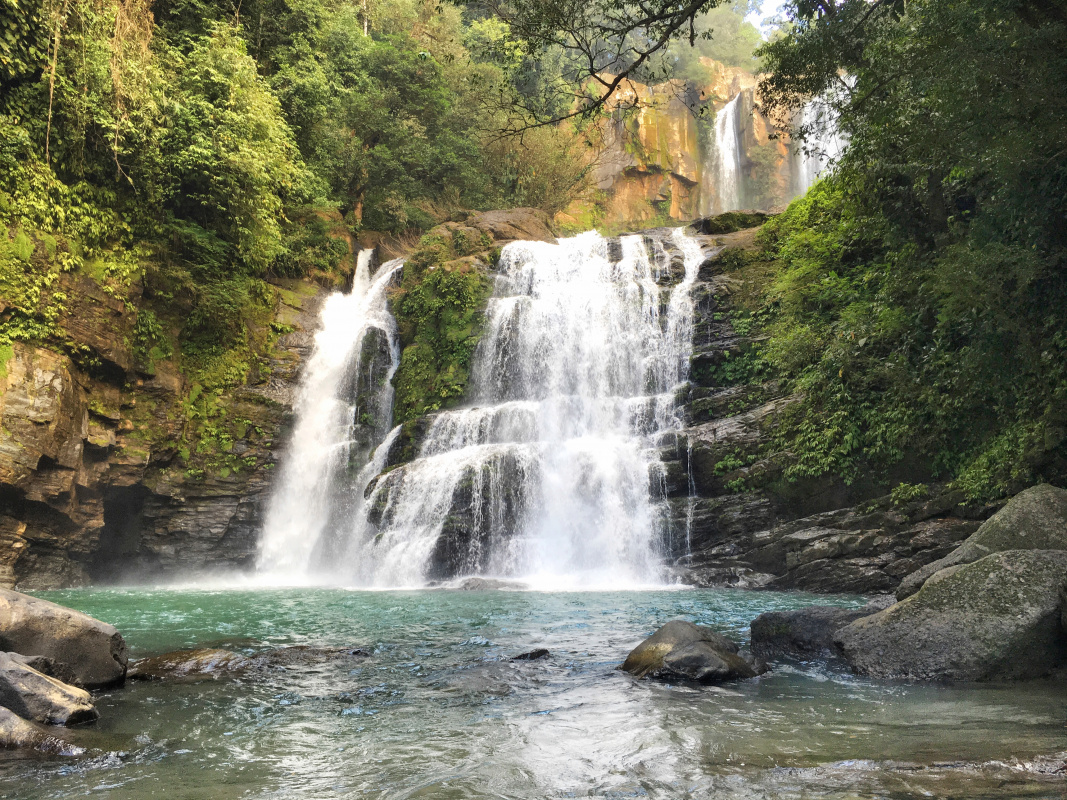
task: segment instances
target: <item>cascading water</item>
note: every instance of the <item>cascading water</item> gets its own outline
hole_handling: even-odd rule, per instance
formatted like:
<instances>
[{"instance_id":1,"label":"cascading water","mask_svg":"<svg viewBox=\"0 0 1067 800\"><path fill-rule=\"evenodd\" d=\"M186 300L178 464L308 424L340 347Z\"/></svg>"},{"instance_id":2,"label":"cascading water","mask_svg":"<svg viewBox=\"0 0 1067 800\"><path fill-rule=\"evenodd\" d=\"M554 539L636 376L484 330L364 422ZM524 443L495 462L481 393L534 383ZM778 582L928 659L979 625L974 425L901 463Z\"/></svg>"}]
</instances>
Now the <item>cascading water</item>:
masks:
<instances>
[{"instance_id":1,"label":"cascading water","mask_svg":"<svg viewBox=\"0 0 1067 800\"><path fill-rule=\"evenodd\" d=\"M326 541L324 534L341 518L351 513L351 497L345 476L352 471L363 471L363 485L382 468L381 456L370 451L390 427L392 411L392 375L400 361L395 321L387 309L386 290L401 269L401 260L385 263L371 277L372 249L359 252L351 292L329 296L321 312L322 329L317 333L296 403L297 421L275 491L272 496L260 542L259 572L292 581L313 571L316 554Z\"/></svg>"},{"instance_id":2,"label":"cascading water","mask_svg":"<svg viewBox=\"0 0 1067 800\"><path fill-rule=\"evenodd\" d=\"M799 113L799 118L796 122L798 128L807 134L803 145L796 145L793 152L794 194L799 195L806 193L821 175L837 161L844 149L845 142L839 131L830 107L824 99L817 97L805 104Z\"/></svg>"},{"instance_id":3,"label":"cascading water","mask_svg":"<svg viewBox=\"0 0 1067 800\"><path fill-rule=\"evenodd\" d=\"M592 232L554 244L524 242L509 244L502 253L496 290L487 310L486 331L474 358L470 394L474 407L441 412L431 422L416 459L382 475L371 485L348 527L349 548L333 560L344 566L335 577L364 586L416 586L429 580L476 574L518 578L540 587L623 587L662 581L660 552L667 520L665 501L653 494L660 466L655 449L664 435L680 425L675 393L688 376L694 310L690 291L703 257L699 245L678 230L663 244L642 236L624 236L617 246Z\"/></svg>"},{"instance_id":4,"label":"cascading water","mask_svg":"<svg viewBox=\"0 0 1067 800\"><path fill-rule=\"evenodd\" d=\"M739 107L741 96L739 92L716 115L714 127L714 147L716 156L715 167L715 201L712 208L713 213L722 213L741 208L743 204L740 132Z\"/></svg>"}]
</instances>

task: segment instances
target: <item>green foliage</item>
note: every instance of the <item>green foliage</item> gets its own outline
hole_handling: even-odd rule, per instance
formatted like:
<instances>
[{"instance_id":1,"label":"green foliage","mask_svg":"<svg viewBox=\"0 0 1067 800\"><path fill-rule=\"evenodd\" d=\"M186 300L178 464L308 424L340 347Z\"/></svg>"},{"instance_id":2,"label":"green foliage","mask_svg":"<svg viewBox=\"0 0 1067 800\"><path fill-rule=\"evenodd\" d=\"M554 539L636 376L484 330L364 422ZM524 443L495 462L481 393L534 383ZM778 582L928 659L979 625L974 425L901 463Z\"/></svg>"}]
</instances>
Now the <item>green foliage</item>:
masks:
<instances>
[{"instance_id":1,"label":"green foliage","mask_svg":"<svg viewBox=\"0 0 1067 800\"><path fill-rule=\"evenodd\" d=\"M760 238L769 258L777 259L762 296L764 357L783 387L800 398L786 410L776 449L788 454L787 476L889 477L904 470L919 480L949 479L975 500L993 500L1040 480L1062 481L1067 472L1067 231L1062 222L1067 212L1067 90L1051 76L1067 66L1067 19L1046 7L1014 6L983 0L878 5L848 0L827 17L807 3L786 7L793 27L762 50L771 74L760 89L771 111L784 114L822 92L851 141L835 172L764 227ZM842 71L850 76L849 91L840 90Z\"/></svg>"},{"instance_id":2,"label":"green foliage","mask_svg":"<svg viewBox=\"0 0 1067 800\"><path fill-rule=\"evenodd\" d=\"M14 355L14 349L10 343L6 343L4 344L0 344L0 381L7 379L7 364Z\"/></svg>"},{"instance_id":3,"label":"green foliage","mask_svg":"<svg viewBox=\"0 0 1067 800\"><path fill-rule=\"evenodd\" d=\"M890 498L893 504L899 507L904 506L917 500L923 499L929 496L929 487L925 484L910 484L901 482L895 486L890 493Z\"/></svg>"},{"instance_id":4,"label":"green foliage","mask_svg":"<svg viewBox=\"0 0 1067 800\"><path fill-rule=\"evenodd\" d=\"M442 234L423 237L420 249L407 260L402 285L390 296L403 348L400 365L394 378L395 391L394 414L396 422L403 422L458 402L466 388L471 359L482 332L485 306L492 291L492 280L479 261L470 258L455 260L455 240Z\"/></svg>"},{"instance_id":5,"label":"green foliage","mask_svg":"<svg viewBox=\"0 0 1067 800\"><path fill-rule=\"evenodd\" d=\"M156 315L151 309L143 308L138 314L137 319L133 332L131 347L134 357L147 372L154 372L155 362L169 358L173 355L173 348L169 338L163 326Z\"/></svg>"}]
</instances>

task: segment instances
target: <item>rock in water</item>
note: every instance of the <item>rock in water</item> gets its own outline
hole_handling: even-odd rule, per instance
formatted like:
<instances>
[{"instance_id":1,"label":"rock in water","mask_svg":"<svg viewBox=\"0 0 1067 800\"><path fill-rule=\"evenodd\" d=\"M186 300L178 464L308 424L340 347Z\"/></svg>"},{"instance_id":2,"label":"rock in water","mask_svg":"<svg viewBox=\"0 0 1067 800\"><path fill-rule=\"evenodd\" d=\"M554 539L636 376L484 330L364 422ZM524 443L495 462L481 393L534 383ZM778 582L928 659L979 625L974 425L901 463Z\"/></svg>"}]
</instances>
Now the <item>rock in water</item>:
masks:
<instances>
[{"instance_id":1,"label":"rock in water","mask_svg":"<svg viewBox=\"0 0 1067 800\"><path fill-rule=\"evenodd\" d=\"M0 707L0 747L9 748L35 748L43 751L65 755L78 755L84 753L84 749L69 744L54 736L50 735L33 724L23 719L8 709Z\"/></svg>"},{"instance_id":2,"label":"rock in water","mask_svg":"<svg viewBox=\"0 0 1067 800\"><path fill-rule=\"evenodd\" d=\"M547 649L539 648L531 651L520 654L511 658L510 661L530 661L543 659L548 657L550 653Z\"/></svg>"},{"instance_id":3,"label":"rock in water","mask_svg":"<svg viewBox=\"0 0 1067 800\"><path fill-rule=\"evenodd\" d=\"M839 631L835 640L851 667L858 673L884 678L977 681L1034 678L1047 673L1067 661L1067 640L1061 628L1062 593L1067 585L1067 552L1056 550L1014 550L996 553L969 564L951 566L933 575L917 593L881 612L854 622Z\"/></svg>"},{"instance_id":4,"label":"rock in water","mask_svg":"<svg viewBox=\"0 0 1067 800\"><path fill-rule=\"evenodd\" d=\"M222 649L204 648L171 652L138 660L131 666L128 677L132 680L162 680L218 678L248 672L282 670L293 668L304 669L344 661L363 660L371 655L369 651L355 647L317 647L298 645L263 652L251 655L245 655Z\"/></svg>"},{"instance_id":5,"label":"rock in water","mask_svg":"<svg viewBox=\"0 0 1067 800\"><path fill-rule=\"evenodd\" d=\"M251 660L241 655L224 649L202 648L198 649L173 652L137 660L131 667L128 674L129 680L152 680L215 677L247 669L251 666Z\"/></svg>"},{"instance_id":6,"label":"rock in water","mask_svg":"<svg viewBox=\"0 0 1067 800\"><path fill-rule=\"evenodd\" d=\"M43 600L8 590L0 590L0 649L31 656L43 656L66 668L78 683L85 688L99 688L121 683L125 677L128 659L126 643L116 628L77 611Z\"/></svg>"},{"instance_id":7,"label":"rock in water","mask_svg":"<svg viewBox=\"0 0 1067 800\"><path fill-rule=\"evenodd\" d=\"M751 623L751 644L753 653L762 658L791 657L805 659L835 654L833 640L838 630L870 613L860 609L848 609L836 607L815 606L791 611L767 612L760 615Z\"/></svg>"},{"instance_id":8,"label":"rock in water","mask_svg":"<svg viewBox=\"0 0 1067 800\"><path fill-rule=\"evenodd\" d=\"M71 725L95 720L99 717L88 692L68 685L34 670L12 654L0 653L0 705L24 718L48 724Z\"/></svg>"},{"instance_id":9,"label":"rock in water","mask_svg":"<svg viewBox=\"0 0 1067 800\"><path fill-rule=\"evenodd\" d=\"M754 677L758 674L756 669L739 655L737 645L712 629L682 620L674 620L665 624L630 653L620 668L638 678L650 677L665 680L689 680L710 684Z\"/></svg>"},{"instance_id":10,"label":"rock in water","mask_svg":"<svg viewBox=\"0 0 1067 800\"><path fill-rule=\"evenodd\" d=\"M946 556L923 567L904 578L896 592L898 600L902 600L918 591L930 576L941 570L954 565L974 562L992 553L1010 550L1067 550L1067 490L1044 484L1026 490L1013 497L1000 511L988 520L956 549Z\"/></svg>"}]
</instances>

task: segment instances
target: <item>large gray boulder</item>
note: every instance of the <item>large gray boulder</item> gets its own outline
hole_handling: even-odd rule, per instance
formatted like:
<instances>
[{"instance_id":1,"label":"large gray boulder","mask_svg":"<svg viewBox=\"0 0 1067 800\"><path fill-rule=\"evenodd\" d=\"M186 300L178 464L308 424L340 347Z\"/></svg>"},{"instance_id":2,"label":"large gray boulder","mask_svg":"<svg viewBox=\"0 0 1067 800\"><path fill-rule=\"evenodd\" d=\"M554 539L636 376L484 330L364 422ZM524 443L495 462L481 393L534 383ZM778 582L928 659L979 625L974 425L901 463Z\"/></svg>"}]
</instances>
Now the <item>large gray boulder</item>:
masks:
<instances>
[{"instance_id":1,"label":"large gray boulder","mask_svg":"<svg viewBox=\"0 0 1067 800\"><path fill-rule=\"evenodd\" d=\"M869 616L887 608L891 604L892 594L877 597L861 608L847 608L827 606L814 606L788 611L775 611L762 613L751 624L751 650L757 656L765 659L786 658L808 659L833 656L837 654L833 639L839 630L859 619Z\"/></svg>"},{"instance_id":2,"label":"large gray boulder","mask_svg":"<svg viewBox=\"0 0 1067 800\"><path fill-rule=\"evenodd\" d=\"M959 564L972 563L992 553L1022 549L1045 550L1067 550L1067 490L1044 484L1026 490L1013 497L1000 511L984 523L955 550L943 558L929 564L905 577L896 591L898 600L902 600L918 591L930 576L943 569Z\"/></svg>"},{"instance_id":3,"label":"large gray boulder","mask_svg":"<svg viewBox=\"0 0 1067 800\"><path fill-rule=\"evenodd\" d=\"M876 677L927 680L983 681L1034 678L1050 672L1067 661L1067 639L1061 626L1063 592L1067 582L1067 550L1012 550L993 554L972 563L954 565L934 574L916 594L881 612L856 621L840 630L834 640L855 672Z\"/></svg>"},{"instance_id":4,"label":"large gray boulder","mask_svg":"<svg viewBox=\"0 0 1067 800\"><path fill-rule=\"evenodd\" d=\"M126 643L117 629L83 613L40 599L9 590L0 590L0 649L30 656L43 656L52 660L59 668L64 669L84 688L100 688L121 683L125 677L128 659Z\"/></svg>"},{"instance_id":5,"label":"large gray boulder","mask_svg":"<svg viewBox=\"0 0 1067 800\"><path fill-rule=\"evenodd\" d=\"M638 678L648 677L665 680L686 680L709 684L754 677L758 674L756 668L739 655L737 644L711 629L682 620L674 620L665 624L630 653L620 668Z\"/></svg>"},{"instance_id":6,"label":"large gray boulder","mask_svg":"<svg viewBox=\"0 0 1067 800\"><path fill-rule=\"evenodd\" d=\"M28 666L18 657L8 653L0 653L0 705L25 719L53 725L70 725L93 721L99 717L88 692L61 682Z\"/></svg>"}]
</instances>

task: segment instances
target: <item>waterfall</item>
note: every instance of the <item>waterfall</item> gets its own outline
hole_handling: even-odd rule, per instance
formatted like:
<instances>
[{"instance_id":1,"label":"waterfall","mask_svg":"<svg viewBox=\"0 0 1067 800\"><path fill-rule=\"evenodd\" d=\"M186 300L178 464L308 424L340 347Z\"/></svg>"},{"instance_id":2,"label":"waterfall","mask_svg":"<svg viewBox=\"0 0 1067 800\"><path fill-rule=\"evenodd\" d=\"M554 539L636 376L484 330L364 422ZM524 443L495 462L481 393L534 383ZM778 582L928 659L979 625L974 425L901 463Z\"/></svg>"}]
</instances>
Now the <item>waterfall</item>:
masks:
<instances>
[{"instance_id":1,"label":"waterfall","mask_svg":"<svg viewBox=\"0 0 1067 800\"><path fill-rule=\"evenodd\" d=\"M351 513L351 493L345 491L348 474L364 472L363 485L382 468L382 447L374 448L391 426L392 394L391 378L399 362L395 320L387 310L386 291L402 267L399 260L386 263L371 277L372 249L359 252L352 287L347 294L336 293L327 298L321 312L321 328L316 335L294 407L297 421L267 513L265 526L260 539L259 571L289 579L314 572L314 559L326 542L324 538L334 519Z\"/></svg>"},{"instance_id":2,"label":"waterfall","mask_svg":"<svg viewBox=\"0 0 1067 800\"><path fill-rule=\"evenodd\" d=\"M794 126L805 132L806 138L802 145L798 144L793 152L794 190L795 195L804 194L828 168L832 167L843 151L846 142L838 130L836 120L828 103L823 98L815 97L802 107Z\"/></svg>"},{"instance_id":3,"label":"waterfall","mask_svg":"<svg viewBox=\"0 0 1067 800\"><path fill-rule=\"evenodd\" d=\"M712 211L717 214L741 208L743 204L743 180L741 168L741 155L739 106L742 94L738 93L716 115L714 126L714 136L716 160L715 165L715 190L716 200Z\"/></svg>"},{"instance_id":4,"label":"waterfall","mask_svg":"<svg viewBox=\"0 0 1067 800\"><path fill-rule=\"evenodd\" d=\"M664 242L636 235L609 242L593 232L552 244L520 241L504 247L482 339L474 355L468 408L439 412L428 425L414 460L383 473L366 488L343 536L348 546L337 554L338 578L361 586L420 586L429 581L475 574L519 578L538 587L624 587L662 581L661 550L668 522L657 449L681 423L675 393L688 377L693 321L691 289L703 258L698 243L676 231Z\"/></svg>"}]
</instances>

